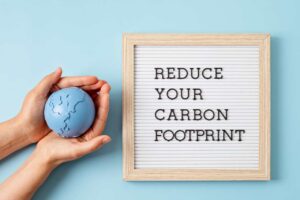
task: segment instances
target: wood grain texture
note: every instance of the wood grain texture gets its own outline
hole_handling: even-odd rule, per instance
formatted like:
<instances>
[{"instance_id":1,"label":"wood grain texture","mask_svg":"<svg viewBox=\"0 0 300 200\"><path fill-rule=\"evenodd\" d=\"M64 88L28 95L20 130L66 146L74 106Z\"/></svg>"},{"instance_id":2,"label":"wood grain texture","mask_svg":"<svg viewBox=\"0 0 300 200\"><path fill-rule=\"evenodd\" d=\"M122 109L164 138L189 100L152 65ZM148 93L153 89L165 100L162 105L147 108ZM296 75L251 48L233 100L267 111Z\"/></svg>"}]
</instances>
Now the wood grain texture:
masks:
<instances>
[{"instance_id":1,"label":"wood grain texture","mask_svg":"<svg viewBox=\"0 0 300 200\"><path fill-rule=\"evenodd\" d=\"M124 34L123 39L123 178L126 180L215 180L270 180L270 35L266 34L237 34L221 35L209 34L205 35L197 34ZM135 146L135 105L134 97L135 79L135 57L134 51L136 46L205 46L203 45L216 46L258 46L259 48L259 131L259 162L258 169L253 170L245 169L231 170L233 169L197 169L175 168L165 169L159 168L149 169L137 168L135 164L135 149L144 146ZM151 58L148 60L151 62Z\"/></svg>"}]
</instances>

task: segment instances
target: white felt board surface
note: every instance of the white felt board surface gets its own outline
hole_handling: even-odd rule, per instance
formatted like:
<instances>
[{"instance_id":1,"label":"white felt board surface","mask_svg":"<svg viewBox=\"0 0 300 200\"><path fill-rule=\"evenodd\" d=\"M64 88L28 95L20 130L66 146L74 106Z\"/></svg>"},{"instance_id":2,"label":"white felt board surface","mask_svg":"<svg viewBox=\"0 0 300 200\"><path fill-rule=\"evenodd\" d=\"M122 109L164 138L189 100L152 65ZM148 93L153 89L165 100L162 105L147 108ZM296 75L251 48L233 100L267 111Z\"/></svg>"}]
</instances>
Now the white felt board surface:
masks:
<instances>
[{"instance_id":1,"label":"white felt board surface","mask_svg":"<svg viewBox=\"0 0 300 200\"><path fill-rule=\"evenodd\" d=\"M139 46L134 47L134 98L135 108L134 129L135 133L134 140L135 146L134 153L135 169L160 168L186 168L209 169L252 169L257 170L259 166L259 52L259 46ZM181 141L173 140L165 141L161 135L156 142L155 130L164 130L214 130L238 130L242 129L246 131L242 136L242 141L238 141L236 136L233 140L219 141L211 141L212 137L208 137L209 141L205 141L205 137L200 137L200 141L196 141L195 133L191 137L192 141L185 139ZM166 79L156 78L155 68L161 68L165 70L169 68L201 68L222 68L222 79L193 79L189 76L185 79ZM203 119L199 120L179 120L157 120L154 113L159 109L165 109L164 113L160 112L159 117L168 117L168 110L174 109L177 116L181 108L191 111L194 109L213 110L219 109L223 110L227 109L227 120L207 120ZM158 93L154 88L176 89L183 88L183 95L187 95L187 88L201 88L203 100L190 98L186 100L178 99L171 100L167 98L158 99ZM181 139L182 134L178 134Z\"/></svg>"}]
</instances>

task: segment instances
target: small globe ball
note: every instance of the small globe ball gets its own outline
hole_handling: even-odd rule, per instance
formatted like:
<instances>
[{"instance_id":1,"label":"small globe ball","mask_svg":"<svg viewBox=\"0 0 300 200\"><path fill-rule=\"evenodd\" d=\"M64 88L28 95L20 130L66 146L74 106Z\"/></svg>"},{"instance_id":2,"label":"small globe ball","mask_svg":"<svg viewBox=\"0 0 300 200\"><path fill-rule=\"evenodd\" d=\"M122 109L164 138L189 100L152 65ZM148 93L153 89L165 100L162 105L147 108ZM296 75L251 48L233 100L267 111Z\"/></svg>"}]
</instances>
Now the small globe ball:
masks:
<instances>
[{"instance_id":1,"label":"small globe ball","mask_svg":"<svg viewBox=\"0 0 300 200\"><path fill-rule=\"evenodd\" d=\"M51 94L49 98L47 99L44 110L44 114L45 120L49 128L59 135L67 138L74 137L78 137L88 130L92 124L94 120L95 116L95 106L92 99L86 92L79 88L75 87L68 88L62 89Z\"/></svg>"}]
</instances>

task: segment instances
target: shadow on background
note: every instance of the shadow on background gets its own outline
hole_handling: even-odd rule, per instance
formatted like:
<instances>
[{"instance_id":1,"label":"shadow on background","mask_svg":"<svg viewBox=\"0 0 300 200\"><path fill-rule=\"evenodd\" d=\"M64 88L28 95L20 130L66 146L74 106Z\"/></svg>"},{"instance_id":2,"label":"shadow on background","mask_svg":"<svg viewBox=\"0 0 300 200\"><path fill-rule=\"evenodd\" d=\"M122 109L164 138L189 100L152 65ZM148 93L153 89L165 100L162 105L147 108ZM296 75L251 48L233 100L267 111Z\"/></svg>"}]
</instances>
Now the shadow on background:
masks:
<instances>
[{"instance_id":1,"label":"shadow on background","mask_svg":"<svg viewBox=\"0 0 300 200\"><path fill-rule=\"evenodd\" d=\"M281 58L282 52L279 52L283 49L282 44L279 38L275 36L271 36L271 180L277 180L281 178L280 169L280 160L283 160L280 157L281 145L280 141L282 136L280 133L281 127L282 126L280 117L281 109L279 106L282 101L282 89L283 91L282 85L283 85L281 77L280 79L281 72L282 62Z\"/></svg>"}]
</instances>

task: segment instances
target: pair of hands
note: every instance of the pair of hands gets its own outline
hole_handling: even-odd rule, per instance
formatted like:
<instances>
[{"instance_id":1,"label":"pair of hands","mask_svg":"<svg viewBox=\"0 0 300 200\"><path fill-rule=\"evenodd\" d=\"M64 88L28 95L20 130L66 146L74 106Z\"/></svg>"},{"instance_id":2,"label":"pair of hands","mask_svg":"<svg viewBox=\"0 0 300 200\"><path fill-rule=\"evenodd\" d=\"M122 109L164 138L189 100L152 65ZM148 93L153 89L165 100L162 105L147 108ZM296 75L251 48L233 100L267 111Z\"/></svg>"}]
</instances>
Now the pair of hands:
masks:
<instances>
[{"instance_id":1,"label":"pair of hands","mask_svg":"<svg viewBox=\"0 0 300 200\"><path fill-rule=\"evenodd\" d=\"M111 140L109 136L105 135L101 135L105 127L106 122L109 109L109 96L110 88L109 84L102 80L98 80L97 77L91 76L65 77L61 77L63 69L59 68L56 71L43 78L37 86L30 91L26 97L21 110L16 119L21 125L23 134L26 134L26 138L32 143L38 142L36 150L36 154L50 163L55 166L67 161L73 160L79 158L100 148ZM81 137L68 139L60 137L49 129L45 121L43 112L45 103L49 95L53 92L62 88L73 87L79 87L89 93L95 103L96 109L96 115L94 123L90 129L84 134Z\"/></svg>"}]
</instances>

